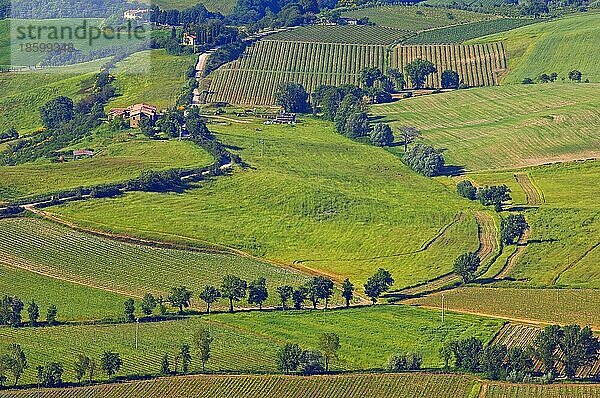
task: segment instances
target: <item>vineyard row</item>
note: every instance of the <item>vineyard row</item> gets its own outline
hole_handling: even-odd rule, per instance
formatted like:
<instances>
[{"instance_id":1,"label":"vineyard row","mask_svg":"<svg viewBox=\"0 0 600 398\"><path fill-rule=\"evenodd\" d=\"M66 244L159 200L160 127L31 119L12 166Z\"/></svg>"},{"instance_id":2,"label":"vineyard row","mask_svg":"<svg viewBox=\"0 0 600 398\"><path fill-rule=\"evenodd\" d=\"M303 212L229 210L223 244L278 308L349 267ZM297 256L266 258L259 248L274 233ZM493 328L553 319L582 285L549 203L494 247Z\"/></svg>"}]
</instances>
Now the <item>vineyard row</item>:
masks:
<instances>
[{"instance_id":1,"label":"vineyard row","mask_svg":"<svg viewBox=\"0 0 600 398\"><path fill-rule=\"evenodd\" d=\"M241 58L224 66L210 75L203 83L203 89L207 91L206 101L253 105L272 105L276 104L275 93L280 83L291 82L302 84L310 93L320 85L331 85L338 86L346 84L360 85L360 71L366 67L375 67L386 70L389 66L403 70L407 64L419 58L428 60L435 64L438 72L428 78L427 86L434 88L441 87L441 73L448 69L456 71L462 81L469 86L489 86L498 84L499 76L506 68L506 60L504 47L501 42L478 45L398 45L391 50L382 45L370 45L281 41L264 40L248 48Z\"/></svg>"}]
</instances>

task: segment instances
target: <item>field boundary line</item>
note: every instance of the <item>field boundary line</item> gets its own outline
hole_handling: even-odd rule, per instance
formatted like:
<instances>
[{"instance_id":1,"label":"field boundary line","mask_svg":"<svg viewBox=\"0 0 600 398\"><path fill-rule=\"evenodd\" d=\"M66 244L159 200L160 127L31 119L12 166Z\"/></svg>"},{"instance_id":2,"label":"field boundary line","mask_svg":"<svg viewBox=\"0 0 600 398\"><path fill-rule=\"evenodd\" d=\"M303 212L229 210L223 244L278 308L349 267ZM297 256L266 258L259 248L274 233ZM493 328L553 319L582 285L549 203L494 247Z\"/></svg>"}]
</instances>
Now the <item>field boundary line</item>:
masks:
<instances>
[{"instance_id":1,"label":"field boundary line","mask_svg":"<svg viewBox=\"0 0 600 398\"><path fill-rule=\"evenodd\" d=\"M518 318L492 314L466 310L445 308L445 311L453 313L465 314L508 321L532 326L543 326L554 325L567 326L567 323L554 322L550 321L545 321L523 318ZM440 310L441 312L441 307L433 305L410 304L411 306L423 308L433 310ZM593 332L600 333L600 327L596 326L589 326Z\"/></svg>"},{"instance_id":2,"label":"field boundary line","mask_svg":"<svg viewBox=\"0 0 600 398\"><path fill-rule=\"evenodd\" d=\"M528 241L531 233L529 228L524 231L524 232L516 243L517 247L515 251L509 255L504 266L492 279L504 279L513 271L516 266L518 261L528 247Z\"/></svg>"}]
</instances>

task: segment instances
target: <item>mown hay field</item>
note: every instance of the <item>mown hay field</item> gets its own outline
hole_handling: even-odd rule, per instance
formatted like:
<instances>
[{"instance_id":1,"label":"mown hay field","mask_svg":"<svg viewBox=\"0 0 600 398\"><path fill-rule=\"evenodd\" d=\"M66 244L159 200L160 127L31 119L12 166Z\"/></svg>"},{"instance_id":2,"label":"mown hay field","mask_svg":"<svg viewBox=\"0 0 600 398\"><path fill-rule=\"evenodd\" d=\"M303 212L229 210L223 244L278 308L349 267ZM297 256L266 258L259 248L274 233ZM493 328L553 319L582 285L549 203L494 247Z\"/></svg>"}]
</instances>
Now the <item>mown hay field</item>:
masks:
<instances>
[{"instance_id":1,"label":"mown hay field","mask_svg":"<svg viewBox=\"0 0 600 398\"><path fill-rule=\"evenodd\" d=\"M405 125L412 125L421 130L425 141L443 149L447 163L463 167L468 171L507 169L537 165L552 162L584 159L600 155L600 139L595 129L600 121L600 115L597 111L600 101L600 84L565 84L557 83L547 85L490 87L473 90L463 90L403 100L395 103L374 106L370 109L374 115L381 116L395 128Z\"/></svg>"},{"instance_id":2,"label":"mown hay field","mask_svg":"<svg viewBox=\"0 0 600 398\"><path fill-rule=\"evenodd\" d=\"M533 24L513 30L473 40L473 43L504 41L509 61L509 72L502 82L508 84L513 83L517 84L527 77L535 79L539 74L557 72L561 78L568 78L568 72L574 69L580 70L583 74L583 80L588 79L592 82L600 83L600 64L596 55L597 44L600 40L600 13L594 11L587 13L580 13L547 22Z\"/></svg>"},{"instance_id":3,"label":"mown hay field","mask_svg":"<svg viewBox=\"0 0 600 398\"><path fill-rule=\"evenodd\" d=\"M469 315L450 314L442 324L440 312L395 305L340 310L251 312L228 314L214 314L174 321L139 324L139 347L135 349L135 324L83 326L61 326L35 329L27 328L0 328L0 344L19 343L27 355L29 366L20 383L35 383L35 366L54 360L65 363L64 381L74 381L74 374L70 365L79 352L97 358L106 350L120 353L124 364L120 375L159 374L161 357L166 353L173 359L182 343L192 344L193 335L201 328L209 328L214 337L211 358L206 366L209 372L277 372L276 353L286 342L295 342L305 349L317 349L321 333L334 332L340 336L339 360L332 361L332 369L347 370L382 369L391 354L401 351L417 351L422 354L424 367L441 367L443 363L438 352L444 341L475 336L487 342L501 329L503 322ZM191 372L200 372L201 366L196 348L192 348ZM98 374L98 379L106 379L105 375Z\"/></svg>"},{"instance_id":4,"label":"mown hay field","mask_svg":"<svg viewBox=\"0 0 600 398\"><path fill-rule=\"evenodd\" d=\"M384 150L352 141L334 132L331 124L308 117L296 126L268 126L259 121L251 123L214 124L209 126L225 144L231 145L252 168L236 171L230 176L199 184L198 188L179 195L132 193L117 199L85 201L49 209L72 221L96 228L175 240L182 239L204 241L234 247L271 260L324 272L339 280L349 277L359 286L379 267L391 269L398 289L449 272L456 257L467 250L476 250L478 246L477 226L469 203L437 182L412 172L395 156Z\"/></svg>"}]
</instances>

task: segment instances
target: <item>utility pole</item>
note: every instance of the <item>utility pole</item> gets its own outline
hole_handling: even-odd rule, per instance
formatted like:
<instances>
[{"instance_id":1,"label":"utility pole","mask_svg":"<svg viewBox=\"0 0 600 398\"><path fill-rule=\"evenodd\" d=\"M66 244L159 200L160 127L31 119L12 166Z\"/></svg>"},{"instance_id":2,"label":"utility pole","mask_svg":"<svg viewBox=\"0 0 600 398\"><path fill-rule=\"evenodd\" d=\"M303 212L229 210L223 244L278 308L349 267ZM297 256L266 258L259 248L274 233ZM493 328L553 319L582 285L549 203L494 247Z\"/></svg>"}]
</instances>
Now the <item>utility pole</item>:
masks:
<instances>
[{"instance_id":1,"label":"utility pole","mask_svg":"<svg viewBox=\"0 0 600 398\"><path fill-rule=\"evenodd\" d=\"M442 323L444 323L445 318L444 307L445 303L444 305L444 293L442 293Z\"/></svg>"},{"instance_id":2,"label":"utility pole","mask_svg":"<svg viewBox=\"0 0 600 398\"><path fill-rule=\"evenodd\" d=\"M135 349L138 350L138 344L139 338L138 340L139 332L139 318L137 318L136 321L136 325L135 342Z\"/></svg>"}]
</instances>

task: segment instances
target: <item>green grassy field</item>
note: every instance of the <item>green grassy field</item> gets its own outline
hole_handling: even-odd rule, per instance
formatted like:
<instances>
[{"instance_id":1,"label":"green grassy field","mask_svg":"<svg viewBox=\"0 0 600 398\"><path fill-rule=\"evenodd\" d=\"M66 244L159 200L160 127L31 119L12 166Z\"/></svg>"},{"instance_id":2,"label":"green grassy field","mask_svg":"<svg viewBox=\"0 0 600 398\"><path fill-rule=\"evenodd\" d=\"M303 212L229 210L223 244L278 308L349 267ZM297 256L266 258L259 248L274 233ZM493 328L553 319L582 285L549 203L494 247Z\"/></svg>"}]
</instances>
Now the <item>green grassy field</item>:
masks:
<instances>
[{"instance_id":1,"label":"green grassy field","mask_svg":"<svg viewBox=\"0 0 600 398\"><path fill-rule=\"evenodd\" d=\"M37 329L0 329L0 344L20 343L27 355L30 368L23 376L23 384L35 380L35 366L50 360L64 361L68 369L63 379L73 381L73 374L67 364L80 352L97 357L106 349L120 353L124 363L121 375L138 374L156 374L160 368L160 361L164 353L173 354L182 343L191 343L193 333L202 327L210 327L214 337L211 358L207 366L208 371L276 372L276 351L288 341L297 342L306 349L317 348L319 336L325 332L336 332L340 337L339 360L332 362L333 369L378 369L383 367L391 354L403 350L417 351L422 353L425 367L442 367L438 351L443 342L450 339L476 336L487 341L501 328L502 322L468 315L450 314L442 325L439 312L401 306L379 306L372 308L329 311L276 312L220 314L177 321L141 324L139 330L139 349L135 350L135 324L91 326L65 326ZM193 360L189 370L196 372L201 368L200 360ZM192 356L198 355L194 348Z\"/></svg>"},{"instance_id":2,"label":"green grassy field","mask_svg":"<svg viewBox=\"0 0 600 398\"><path fill-rule=\"evenodd\" d=\"M143 170L163 170L177 168L193 168L206 166L213 162L212 156L191 142L183 141L160 141L128 137L127 133L109 134L100 132L91 138L68 148L68 153L75 149L92 148L97 154L93 158L76 160L70 160L65 163L54 163L44 160L13 166L0 166L0 202L36 195L81 187L89 187L102 184L122 182L138 177Z\"/></svg>"},{"instance_id":3,"label":"green grassy field","mask_svg":"<svg viewBox=\"0 0 600 398\"><path fill-rule=\"evenodd\" d=\"M510 276L525 283L540 286L579 287L599 288L598 279L600 270L597 265L600 258L599 242L600 224L598 217L598 208L596 182L600 167L600 162L588 161L537 167L525 170L542 194L544 203L537 209L527 211L526 215L531 226L530 243ZM516 195L520 195L519 203L524 204L523 193L513 176L513 172L478 174L468 175L479 184L506 183Z\"/></svg>"},{"instance_id":4,"label":"green grassy field","mask_svg":"<svg viewBox=\"0 0 600 398\"><path fill-rule=\"evenodd\" d=\"M90 63L65 67L48 72L42 70L38 71L0 74L0 89L3 93L0 97L0 126L7 128L14 125L21 133L28 133L42 126L39 115L39 109L43 104L59 95L68 96L76 100L84 97L79 84L92 76L89 70L98 70L105 61L99 60Z\"/></svg>"},{"instance_id":5,"label":"green grassy field","mask_svg":"<svg viewBox=\"0 0 600 398\"><path fill-rule=\"evenodd\" d=\"M588 79L592 82L600 82L600 65L594 52L600 39L600 13L596 12L589 13L580 13L548 22L539 23L473 41L478 43L485 42L504 41L506 46L509 60L509 73L502 82L507 83L519 83L526 77L535 78L542 73L549 73L556 72L562 77L567 78L568 72L574 69L581 70L584 79Z\"/></svg>"},{"instance_id":6,"label":"green grassy field","mask_svg":"<svg viewBox=\"0 0 600 398\"><path fill-rule=\"evenodd\" d=\"M521 167L542 164L549 162L583 159L600 155L600 140L594 129L600 120L597 108L600 104L600 85L556 84L550 85L490 87L478 89L464 90L409 99L390 104L374 106L371 110L374 115L381 116L395 128L404 125L413 125L421 130L425 141L445 150L444 155L449 164L462 166L471 171Z\"/></svg>"},{"instance_id":7,"label":"green grassy field","mask_svg":"<svg viewBox=\"0 0 600 398\"><path fill-rule=\"evenodd\" d=\"M467 397L477 384L472 377L461 375L415 373L406 374L354 374L307 377L272 375L258 376L195 376L159 379L148 381L97 386L75 389L31 391L12 391L0 392L1 398L52 398L56 397L71 398L84 396L88 398L118 398L136 395L148 398L178 398L185 394L191 394L198 398L228 398L232 396L239 398L279 398L283 396L287 398L311 398L326 394L330 398L404 398L409 396L413 398L443 398L451 396L456 398Z\"/></svg>"},{"instance_id":8,"label":"green grassy field","mask_svg":"<svg viewBox=\"0 0 600 398\"><path fill-rule=\"evenodd\" d=\"M0 65L10 65L10 57L11 59L10 52L10 24L9 20L3 19L5 20L0 20Z\"/></svg>"},{"instance_id":9,"label":"green grassy field","mask_svg":"<svg viewBox=\"0 0 600 398\"><path fill-rule=\"evenodd\" d=\"M496 287L467 287L444 293L444 304L448 310L465 311L503 317L529 320L547 323L590 325L600 331L600 321L598 317L598 309L600 305L600 290L584 289L532 289L504 287L500 285ZM413 304L422 305L441 308L441 294L437 294L409 301Z\"/></svg>"},{"instance_id":10,"label":"green grassy field","mask_svg":"<svg viewBox=\"0 0 600 398\"><path fill-rule=\"evenodd\" d=\"M238 154L253 167L229 176L200 184L198 188L181 195L160 195L145 193L133 193L116 200L97 200L71 204L50 209L68 219L93 227L139 235L174 239L189 238L232 246L269 259L319 270L340 279L348 276L360 285L379 267L389 268L396 279L398 288L450 272L454 260L460 253L478 248L477 227L468 202L459 198L441 184L418 175L405 167L397 157L384 150L351 141L333 132L331 124L309 118L296 127L266 126L259 121L251 124L210 125L224 143L241 149Z\"/></svg>"},{"instance_id":11,"label":"green grassy field","mask_svg":"<svg viewBox=\"0 0 600 398\"><path fill-rule=\"evenodd\" d=\"M163 109L174 106L176 101L183 91L187 78L186 74L190 66L195 65L196 55L175 56L169 55L163 50L153 50L134 54L125 60L119 63L113 73L116 77L119 96L110 101L106 108L123 107L142 102L148 103Z\"/></svg>"},{"instance_id":12,"label":"green grassy field","mask_svg":"<svg viewBox=\"0 0 600 398\"><path fill-rule=\"evenodd\" d=\"M249 282L262 276L267 278L270 297L266 304L275 306L280 303L274 288L286 284L297 286L307 281L308 277L302 274L250 259L230 255L198 253L179 250L161 249L123 243L93 236L51 223L25 217L25 219L9 219L0 221L0 258L7 263L21 264L24 268L67 280L133 296L140 297L149 292L166 297L173 286L185 285L195 293L191 304L197 309L204 310L206 305L198 299L199 292L208 284L219 286L223 277L228 274L236 274ZM223 300L213 308L226 308L227 303ZM116 306L117 315L121 312L121 306ZM245 301L238 306L248 306Z\"/></svg>"},{"instance_id":13,"label":"green grassy field","mask_svg":"<svg viewBox=\"0 0 600 398\"><path fill-rule=\"evenodd\" d=\"M496 16L466 11L441 8L410 6L382 6L378 7L369 7L345 12L341 15L346 18L356 18L358 19L366 17L376 25L411 31L418 31L437 28L441 27L497 18Z\"/></svg>"},{"instance_id":14,"label":"green grassy field","mask_svg":"<svg viewBox=\"0 0 600 398\"><path fill-rule=\"evenodd\" d=\"M23 313L23 320L28 321L27 306L32 300L36 302L40 309L40 320L45 319L47 308L52 305L57 305L59 321L73 321L122 317L123 311L123 303L127 297L97 289L62 281L58 279L48 277L17 268L14 262L6 261L4 255L0 253L0 272L2 276L0 280L0 295L16 295L26 304Z\"/></svg>"}]
</instances>

